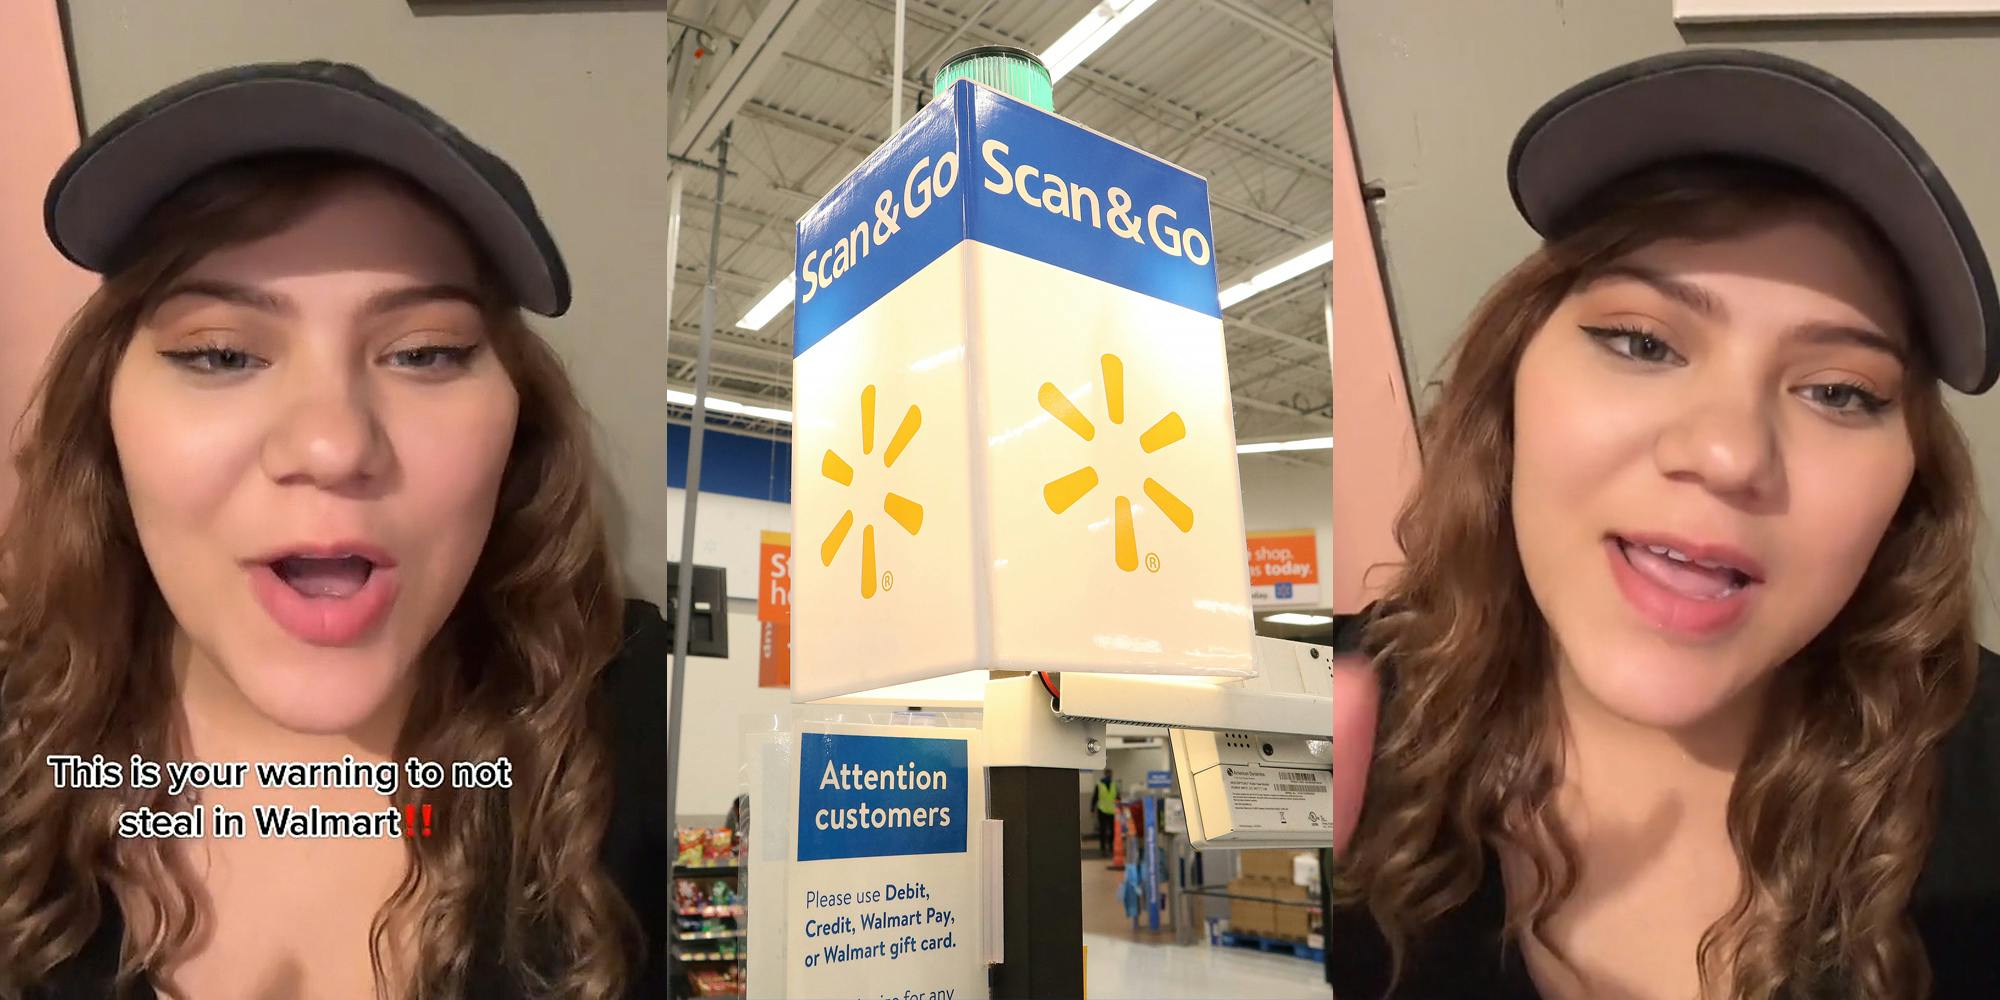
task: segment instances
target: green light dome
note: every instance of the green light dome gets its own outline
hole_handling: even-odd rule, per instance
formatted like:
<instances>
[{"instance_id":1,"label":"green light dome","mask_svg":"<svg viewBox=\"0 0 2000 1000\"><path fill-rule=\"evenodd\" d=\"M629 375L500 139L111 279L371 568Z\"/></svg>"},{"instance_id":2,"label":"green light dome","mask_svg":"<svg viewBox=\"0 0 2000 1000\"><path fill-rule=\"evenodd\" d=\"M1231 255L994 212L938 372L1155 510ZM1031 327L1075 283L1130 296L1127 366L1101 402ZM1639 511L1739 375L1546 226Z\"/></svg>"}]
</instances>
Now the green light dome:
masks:
<instances>
[{"instance_id":1,"label":"green light dome","mask_svg":"<svg viewBox=\"0 0 2000 1000\"><path fill-rule=\"evenodd\" d=\"M933 97L941 96L956 80L967 79L991 87L1043 110L1053 112L1052 82L1048 70L1034 54L1012 46L988 45L962 51L946 62L935 77Z\"/></svg>"}]
</instances>

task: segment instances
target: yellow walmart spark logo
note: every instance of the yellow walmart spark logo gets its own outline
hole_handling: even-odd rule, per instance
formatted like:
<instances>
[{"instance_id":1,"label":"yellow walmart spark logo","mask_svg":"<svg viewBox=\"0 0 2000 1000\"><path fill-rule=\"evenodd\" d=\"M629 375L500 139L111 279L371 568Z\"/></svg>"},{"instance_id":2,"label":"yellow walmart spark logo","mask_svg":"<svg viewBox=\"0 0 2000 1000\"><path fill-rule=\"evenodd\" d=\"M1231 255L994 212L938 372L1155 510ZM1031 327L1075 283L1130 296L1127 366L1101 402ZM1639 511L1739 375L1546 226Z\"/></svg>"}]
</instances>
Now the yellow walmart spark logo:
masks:
<instances>
[{"instance_id":1,"label":"yellow walmart spark logo","mask_svg":"<svg viewBox=\"0 0 2000 1000\"><path fill-rule=\"evenodd\" d=\"M1094 466L1085 466L1047 483L1043 488L1044 500L1051 511L1060 515L1099 486L1099 475ZM1097 429L1053 383L1042 384L1038 398L1042 409L1087 442L1096 439ZM1119 570L1134 572L1139 564L1130 498L1120 494L1114 500L1114 558ZM1193 528L1194 513L1190 507L1150 476L1143 481L1142 491L1179 531L1185 534ZM1123 425L1125 417L1123 367L1121 358L1107 353L1101 358L1107 414L1111 425ZM1153 454L1185 437L1185 426L1178 412L1170 411L1139 436L1140 446L1146 454ZM1148 570L1158 571L1158 557L1148 554Z\"/></svg>"},{"instance_id":2,"label":"yellow walmart spark logo","mask_svg":"<svg viewBox=\"0 0 2000 1000\"><path fill-rule=\"evenodd\" d=\"M881 455L885 469L892 467L918 432L922 421L920 407L911 404ZM924 512L921 504L889 491L883 501L883 512L912 536L919 534ZM871 522L862 529L860 590L863 599L872 598L878 590L875 526ZM855 522L854 508L845 511L821 544L820 553L823 566L830 568ZM861 452L863 456L872 456L874 447L876 385L863 387L860 397L861 421ZM821 472L824 477L845 487L853 486L853 467L830 448L823 456ZM884 571L880 579L880 588L885 590L893 588L893 574Z\"/></svg>"}]
</instances>

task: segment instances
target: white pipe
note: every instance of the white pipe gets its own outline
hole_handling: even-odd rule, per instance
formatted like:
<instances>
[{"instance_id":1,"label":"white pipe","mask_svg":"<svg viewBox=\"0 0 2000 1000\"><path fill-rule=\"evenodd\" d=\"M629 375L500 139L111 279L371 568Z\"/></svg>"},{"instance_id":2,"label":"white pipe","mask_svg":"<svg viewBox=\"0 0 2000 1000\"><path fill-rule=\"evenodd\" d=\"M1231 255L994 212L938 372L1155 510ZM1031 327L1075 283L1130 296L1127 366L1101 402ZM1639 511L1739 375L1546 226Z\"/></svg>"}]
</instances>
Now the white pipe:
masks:
<instances>
[{"instance_id":1,"label":"white pipe","mask_svg":"<svg viewBox=\"0 0 2000 1000\"><path fill-rule=\"evenodd\" d=\"M894 40L894 53L892 71L892 110L890 131L892 135L900 126L902 118L902 97L904 66L904 48L906 13L906 0L897 0L896 6Z\"/></svg>"}]
</instances>

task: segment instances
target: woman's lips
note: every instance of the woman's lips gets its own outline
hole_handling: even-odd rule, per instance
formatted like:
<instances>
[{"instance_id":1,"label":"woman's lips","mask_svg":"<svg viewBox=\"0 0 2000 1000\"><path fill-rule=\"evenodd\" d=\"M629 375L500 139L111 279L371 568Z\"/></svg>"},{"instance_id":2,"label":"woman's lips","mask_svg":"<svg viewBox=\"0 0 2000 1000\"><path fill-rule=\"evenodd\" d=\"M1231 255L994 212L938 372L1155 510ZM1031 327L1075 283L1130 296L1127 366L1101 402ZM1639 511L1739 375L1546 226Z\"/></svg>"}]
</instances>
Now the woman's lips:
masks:
<instances>
[{"instance_id":1,"label":"woman's lips","mask_svg":"<svg viewBox=\"0 0 2000 1000\"><path fill-rule=\"evenodd\" d=\"M278 560L249 564L251 589L266 612L280 627L301 641L314 646L344 646L354 644L377 628L392 606L398 589L397 569L392 565L373 564L356 585L327 586L315 585L304 592L279 571Z\"/></svg>"},{"instance_id":2,"label":"woman's lips","mask_svg":"<svg viewBox=\"0 0 2000 1000\"><path fill-rule=\"evenodd\" d=\"M1603 543L1615 582L1624 598L1648 623L1666 632L1692 639L1710 639L1725 632L1740 622L1748 612L1753 593L1762 582L1736 568L1708 569L1653 552L1646 546L1618 536L1610 536Z\"/></svg>"}]
</instances>

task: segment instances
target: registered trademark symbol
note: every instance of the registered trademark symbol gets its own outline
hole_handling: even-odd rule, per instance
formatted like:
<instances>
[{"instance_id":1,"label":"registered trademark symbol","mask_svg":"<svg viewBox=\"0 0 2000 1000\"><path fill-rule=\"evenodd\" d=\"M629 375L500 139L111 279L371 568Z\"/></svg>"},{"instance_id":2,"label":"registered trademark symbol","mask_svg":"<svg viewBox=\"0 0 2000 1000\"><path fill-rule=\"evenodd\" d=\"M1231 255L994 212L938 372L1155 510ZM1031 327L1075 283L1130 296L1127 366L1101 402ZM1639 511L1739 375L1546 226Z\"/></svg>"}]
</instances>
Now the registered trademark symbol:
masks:
<instances>
[{"instance_id":1,"label":"registered trademark symbol","mask_svg":"<svg viewBox=\"0 0 2000 1000\"><path fill-rule=\"evenodd\" d=\"M1148 571L1155 573L1159 572L1161 566L1161 562L1157 553L1148 553L1145 561Z\"/></svg>"},{"instance_id":2,"label":"registered trademark symbol","mask_svg":"<svg viewBox=\"0 0 2000 1000\"><path fill-rule=\"evenodd\" d=\"M894 580L893 572L885 571L882 578L881 589L885 591L893 590Z\"/></svg>"}]
</instances>

